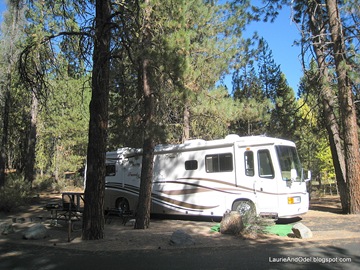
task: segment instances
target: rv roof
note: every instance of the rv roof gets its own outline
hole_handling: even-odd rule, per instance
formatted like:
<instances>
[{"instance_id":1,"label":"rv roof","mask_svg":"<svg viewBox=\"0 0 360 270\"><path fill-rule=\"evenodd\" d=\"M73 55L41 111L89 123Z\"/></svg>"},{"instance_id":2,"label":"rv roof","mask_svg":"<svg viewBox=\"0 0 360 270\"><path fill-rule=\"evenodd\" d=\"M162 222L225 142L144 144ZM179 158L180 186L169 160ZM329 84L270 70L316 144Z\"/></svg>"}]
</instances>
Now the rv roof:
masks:
<instances>
[{"instance_id":1,"label":"rv roof","mask_svg":"<svg viewBox=\"0 0 360 270\"><path fill-rule=\"evenodd\" d=\"M289 141L270 137L262 136L247 136L241 137L235 134L229 134L224 139L212 140L207 141L202 139L197 139L185 141L183 144L160 144L155 147L155 152L169 152L185 150L185 151L189 151L197 149L213 147L230 146L237 141L240 145L247 146L251 146L267 144L278 144L295 145L294 143ZM108 152L107 157L109 158L113 157L128 156L126 157L139 155L142 153L142 149L138 149L125 147L119 149L115 152Z\"/></svg>"}]
</instances>

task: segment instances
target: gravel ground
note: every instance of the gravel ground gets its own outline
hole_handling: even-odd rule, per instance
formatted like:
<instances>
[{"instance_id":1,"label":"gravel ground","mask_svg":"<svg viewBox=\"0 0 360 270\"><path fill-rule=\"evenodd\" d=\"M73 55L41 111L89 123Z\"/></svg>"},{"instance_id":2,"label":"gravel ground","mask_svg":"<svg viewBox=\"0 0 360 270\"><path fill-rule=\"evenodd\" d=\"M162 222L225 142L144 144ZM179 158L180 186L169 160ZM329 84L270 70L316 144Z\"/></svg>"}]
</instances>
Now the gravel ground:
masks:
<instances>
[{"instance_id":1,"label":"gravel ground","mask_svg":"<svg viewBox=\"0 0 360 270\"><path fill-rule=\"evenodd\" d=\"M211 231L211 227L219 223L214 222L164 219L155 219L151 220L150 228L145 230L134 230L130 220L125 226L120 218L111 218L105 226L105 239L95 241L82 241L80 223L75 225L70 235L70 243L67 223L59 222L58 226L50 226L50 222L38 218L49 216L48 212L42 208L47 202L56 202L60 201L60 195L43 194L29 206L21 208L17 213L0 213L0 224L9 223L16 219L13 225L15 232L7 235L0 235L0 244L9 241L24 244L29 243L44 246L55 246L72 249L103 251L157 249L172 249L176 248L169 244L170 238L173 232L180 229L192 236L196 247L244 246L254 242L262 242L281 241L296 244L316 242L330 243L340 239L349 239L349 241L360 241L360 215L341 215L340 210L340 205L338 197L328 197L311 201L311 210L299 220L292 220L301 222L313 231L313 239L296 239L288 237L282 237L275 235L259 235L255 237L244 237L225 235ZM42 222L48 229L49 237L39 240L26 240L22 238L23 231L38 222ZM285 221L280 219L280 223Z\"/></svg>"}]
</instances>

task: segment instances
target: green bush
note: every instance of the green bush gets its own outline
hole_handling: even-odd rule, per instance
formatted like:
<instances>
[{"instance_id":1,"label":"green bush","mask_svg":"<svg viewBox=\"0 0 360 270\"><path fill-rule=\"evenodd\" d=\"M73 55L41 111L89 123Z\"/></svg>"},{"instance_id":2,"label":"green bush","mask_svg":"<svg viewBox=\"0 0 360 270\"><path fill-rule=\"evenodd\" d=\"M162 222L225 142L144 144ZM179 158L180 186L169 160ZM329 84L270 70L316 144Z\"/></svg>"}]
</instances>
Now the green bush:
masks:
<instances>
[{"instance_id":1,"label":"green bush","mask_svg":"<svg viewBox=\"0 0 360 270\"><path fill-rule=\"evenodd\" d=\"M20 206L28 203L31 197L31 187L30 183L24 181L22 177L18 176L12 176L8 177L4 186L0 188L0 211L4 211L9 212L14 210Z\"/></svg>"},{"instance_id":2,"label":"green bush","mask_svg":"<svg viewBox=\"0 0 360 270\"><path fill-rule=\"evenodd\" d=\"M44 191L52 189L53 181L54 183L54 178L50 176L37 176L35 180L33 182L33 188L37 190L38 191Z\"/></svg>"},{"instance_id":3,"label":"green bush","mask_svg":"<svg viewBox=\"0 0 360 270\"><path fill-rule=\"evenodd\" d=\"M55 177L54 177L50 175L37 176L33 183L33 187L37 192L41 192L46 191L59 193L80 188L83 188L83 177L77 174L71 174L70 177L65 175L64 177L60 177L56 182Z\"/></svg>"}]
</instances>

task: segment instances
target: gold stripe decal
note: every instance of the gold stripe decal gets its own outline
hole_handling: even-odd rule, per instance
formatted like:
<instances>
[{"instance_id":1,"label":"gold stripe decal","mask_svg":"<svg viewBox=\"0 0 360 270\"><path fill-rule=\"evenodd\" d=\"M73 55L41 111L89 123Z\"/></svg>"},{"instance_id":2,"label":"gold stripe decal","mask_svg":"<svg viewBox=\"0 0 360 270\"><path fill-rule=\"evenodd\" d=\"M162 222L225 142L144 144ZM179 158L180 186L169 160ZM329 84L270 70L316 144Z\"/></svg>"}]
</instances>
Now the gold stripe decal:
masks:
<instances>
[{"instance_id":1,"label":"gold stripe decal","mask_svg":"<svg viewBox=\"0 0 360 270\"><path fill-rule=\"evenodd\" d=\"M205 210L215 208L219 206L220 205L209 206L205 206L193 204L182 201L172 199L156 194L152 193L152 198L160 203L165 204L167 203L172 204L176 206L185 210L190 210L194 211ZM109 188L117 189L122 190L135 195L138 196L139 194L139 187L124 184L126 185L123 188L122 184L120 184L112 182L113 183L107 183L106 187Z\"/></svg>"},{"instance_id":2,"label":"gold stripe decal","mask_svg":"<svg viewBox=\"0 0 360 270\"><path fill-rule=\"evenodd\" d=\"M160 200L161 202L165 201L166 202L183 208L187 208L193 210L206 210L218 207L220 205L208 206L203 206L189 203L168 198L169 197L160 196L156 194L152 194L153 198Z\"/></svg>"},{"instance_id":3,"label":"gold stripe decal","mask_svg":"<svg viewBox=\"0 0 360 270\"><path fill-rule=\"evenodd\" d=\"M219 180L212 179L206 178L179 178L174 181L160 181L157 183L176 183L190 185L196 186L203 187L207 189L233 194L237 194L241 195L241 192L253 192L272 195L304 195L307 194L303 192L289 193L284 193L268 192L259 190L259 189L255 190L252 188L247 187L243 186L236 186L232 183L227 182ZM197 180L211 182L229 186L234 188L220 188L218 189L212 188L202 185L195 184L187 182L183 182L177 181L178 180ZM229 192L229 191L233 191L234 192Z\"/></svg>"}]
</instances>

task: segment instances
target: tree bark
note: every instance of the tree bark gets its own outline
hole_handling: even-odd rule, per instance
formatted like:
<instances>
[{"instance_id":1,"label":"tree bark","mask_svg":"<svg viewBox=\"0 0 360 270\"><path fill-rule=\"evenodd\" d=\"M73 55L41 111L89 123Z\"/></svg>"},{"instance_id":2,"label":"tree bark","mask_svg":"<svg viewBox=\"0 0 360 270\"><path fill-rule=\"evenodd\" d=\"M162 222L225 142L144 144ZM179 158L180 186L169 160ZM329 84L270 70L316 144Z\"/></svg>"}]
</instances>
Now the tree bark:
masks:
<instances>
[{"instance_id":1,"label":"tree bark","mask_svg":"<svg viewBox=\"0 0 360 270\"><path fill-rule=\"evenodd\" d=\"M142 63L142 76L144 99L144 108L145 112L144 119L145 136L143 146L142 168L141 173L141 181L140 188L138 205L136 215L135 229L144 229L149 227L150 221L151 196L152 190L153 163L154 157L155 140L153 131L154 129L153 121L154 113L154 96L151 90L151 86L149 81L148 72L149 59L144 59Z\"/></svg>"},{"instance_id":2,"label":"tree bark","mask_svg":"<svg viewBox=\"0 0 360 270\"><path fill-rule=\"evenodd\" d=\"M182 142L186 142L185 141L190 139L190 116L189 103L186 97L186 94L183 95L185 95L184 102L183 122L184 127L183 128L183 135Z\"/></svg>"},{"instance_id":3,"label":"tree bark","mask_svg":"<svg viewBox=\"0 0 360 270\"><path fill-rule=\"evenodd\" d=\"M3 90L4 96L3 121L2 127L3 127L1 140L0 151L0 187L5 185L6 179L6 175L5 173L7 161L7 153L9 118L11 103L12 72L14 67L16 64L17 55L15 52L15 38L17 34L19 17L20 7L18 2L10 2L9 4L10 10L12 13L11 31L9 40L10 44L8 50L4 53L6 53L6 59L7 63L5 79L6 78L5 86Z\"/></svg>"},{"instance_id":4,"label":"tree bark","mask_svg":"<svg viewBox=\"0 0 360 270\"><path fill-rule=\"evenodd\" d=\"M140 57L140 77L139 84L140 82L144 98L144 114L143 118L144 128L144 136L143 151L140 190L135 222L134 229L145 229L149 227L150 221L151 197L152 189L153 167L155 140L155 136L154 109L155 99L150 78L150 53L149 51L151 47L151 26L150 22L151 8L149 5L149 0L145 0L144 19L142 34L142 48L143 53Z\"/></svg>"},{"instance_id":5,"label":"tree bark","mask_svg":"<svg viewBox=\"0 0 360 270\"><path fill-rule=\"evenodd\" d=\"M89 240L104 239L104 207L105 177L106 171L105 166L108 117L109 87L110 53L110 43L111 35L110 31L111 11L110 0L96 0L95 32L93 58L92 85L92 96L90 104L89 138L88 142L85 199L83 218L82 235L82 239Z\"/></svg>"},{"instance_id":6,"label":"tree bark","mask_svg":"<svg viewBox=\"0 0 360 270\"><path fill-rule=\"evenodd\" d=\"M31 183L32 183L35 178L35 166L36 150L36 146L37 124L38 104L38 100L34 92L32 94L31 110L30 115L30 125L28 137L25 165L24 176L25 180Z\"/></svg>"},{"instance_id":7,"label":"tree bark","mask_svg":"<svg viewBox=\"0 0 360 270\"><path fill-rule=\"evenodd\" d=\"M342 143L341 132L338 120L336 116L335 109L334 100L336 100L336 96L333 92L330 86L331 85L329 75L329 71L326 62L326 42L327 44L325 29L323 18L323 14L319 13L319 9L316 5L313 9L309 9L309 14L310 28L313 38L313 45L319 69L319 78L318 82L320 87L320 93L319 93L323 106L323 114L329 139L333 162L336 174L336 178L339 189L342 208L344 212L348 212L349 205L348 192L346 184L346 177L345 158Z\"/></svg>"},{"instance_id":8,"label":"tree bark","mask_svg":"<svg viewBox=\"0 0 360 270\"><path fill-rule=\"evenodd\" d=\"M10 108L11 92L10 94L11 80L11 74L7 74L7 82L5 88L5 99L3 113L3 123L2 128L3 126L0 153L0 187L5 185L6 179L5 168L6 170L6 161L7 157L6 154L7 152L8 134L9 116Z\"/></svg>"},{"instance_id":9,"label":"tree bark","mask_svg":"<svg viewBox=\"0 0 360 270\"><path fill-rule=\"evenodd\" d=\"M344 150L346 170L346 181L348 189L349 203L349 209L346 209L349 214L360 214L360 177L359 173L360 169L360 159L358 135L357 131L356 112L353 96L351 83L347 73L350 68L347 63L346 56L346 49L344 41L344 35L342 29L342 24L336 0L326 0L327 11L328 13L331 36L337 77L337 85L339 92L340 111L343 125Z\"/></svg>"}]
</instances>

